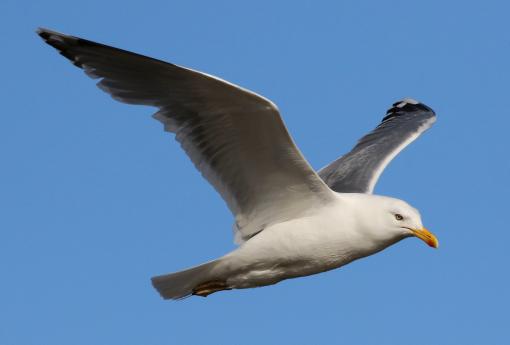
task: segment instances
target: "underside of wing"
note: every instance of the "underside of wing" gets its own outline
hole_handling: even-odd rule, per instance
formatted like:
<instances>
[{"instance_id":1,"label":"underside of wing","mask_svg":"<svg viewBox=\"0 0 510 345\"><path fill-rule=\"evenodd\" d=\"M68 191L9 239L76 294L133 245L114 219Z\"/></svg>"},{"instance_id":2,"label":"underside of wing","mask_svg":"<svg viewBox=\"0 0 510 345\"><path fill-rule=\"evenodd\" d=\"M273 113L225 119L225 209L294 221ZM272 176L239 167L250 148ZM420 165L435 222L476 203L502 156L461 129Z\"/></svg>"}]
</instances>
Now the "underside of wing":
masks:
<instances>
[{"instance_id":1,"label":"underside of wing","mask_svg":"<svg viewBox=\"0 0 510 345\"><path fill-rule=\"evenodd\" d=\"M395 103L387 112L381 123L371 132L360 139L355 147L348 153L317 172L330 188L337 192L350 193L372 193L376 183L383 170L397 154L426 130L432 126L436 119L435 114L431 108L412 99L405 99Z\"/></svg>"},{"instance_id":2,"label":"underside of wing","mask_svg":"<svg viewBox=\"0 0 510 345\"><path fill-rule=\"evenodd\" d=\"M98 86L120 102L154 106L159 108L154 117L163 123L166 130L173 133L197 168L222 196L235 216L241 240L248 238L269 224L283 220L318 203L330 201L331 191L311 168L291 139L275 105L261 96L212 76L158 60L90 41L40 28L38 33L45 41L93 78L99 79Z\"/></svg>"}]
</instances>

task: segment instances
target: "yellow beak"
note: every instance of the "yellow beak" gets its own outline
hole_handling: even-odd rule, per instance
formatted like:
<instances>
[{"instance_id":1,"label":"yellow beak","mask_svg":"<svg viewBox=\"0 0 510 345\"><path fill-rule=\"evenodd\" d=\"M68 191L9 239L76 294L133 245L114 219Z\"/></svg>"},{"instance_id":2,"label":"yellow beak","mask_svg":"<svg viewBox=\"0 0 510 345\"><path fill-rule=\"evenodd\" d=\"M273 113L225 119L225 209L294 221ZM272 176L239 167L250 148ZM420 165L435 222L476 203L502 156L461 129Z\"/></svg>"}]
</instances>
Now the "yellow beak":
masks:
<instances>
[{"instance_id":1,"label":"yellow beak","mask_svg":"<svg viewBox=\"0 0 510 345\"><path fill-rule=\"evenodd\" d=\"M421 228L423 229L411 229L415 236L419 238L429 245L430 246L437 249L439 244L437 239L434 234L433 234L425 228Z\"/></svg>"}]
</instances>

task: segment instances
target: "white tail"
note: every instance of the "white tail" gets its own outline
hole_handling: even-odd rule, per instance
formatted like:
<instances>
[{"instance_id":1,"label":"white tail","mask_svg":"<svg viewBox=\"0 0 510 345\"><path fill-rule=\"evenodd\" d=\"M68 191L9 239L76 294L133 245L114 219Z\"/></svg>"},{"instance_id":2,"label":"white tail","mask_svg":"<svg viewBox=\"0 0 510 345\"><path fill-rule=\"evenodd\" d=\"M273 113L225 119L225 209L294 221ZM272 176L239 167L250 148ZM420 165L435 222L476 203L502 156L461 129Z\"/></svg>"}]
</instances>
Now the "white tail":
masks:
<instances>
[{"instance_id":1,"label":"white tail","mask_svg":"<svg viewBox=\"0 0 510 345\"><path fill-rule=\"evenodd\" d=\"M189 296L194 293L194 289L199 285L207 282L217 280L221 278L214 275L213 270L220 260L215 260L189 269L174 273L158 276L151 278L154 287L164 299L181 299Z\"/></svg>"}]
</instances>

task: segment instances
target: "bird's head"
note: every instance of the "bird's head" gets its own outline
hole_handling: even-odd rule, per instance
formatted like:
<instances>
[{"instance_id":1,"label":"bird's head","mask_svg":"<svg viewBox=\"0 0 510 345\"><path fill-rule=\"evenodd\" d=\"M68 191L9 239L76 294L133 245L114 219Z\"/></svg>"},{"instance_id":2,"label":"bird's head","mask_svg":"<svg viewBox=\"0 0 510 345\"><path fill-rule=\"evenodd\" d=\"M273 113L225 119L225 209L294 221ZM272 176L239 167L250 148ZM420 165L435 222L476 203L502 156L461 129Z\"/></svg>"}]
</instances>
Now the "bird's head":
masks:
<instances>
[{"instance_id":1,"label":"bird's head","mask_svg":"<svg viewBox=\"0 0 510 345\"><path fill-rule=\"evenodd\" d=\"M434 234L433 234L423 226L419 211L405 202L401 200L390 198L384 198L381 217L383 218L381 220L386 230L394 233L403 237L409 237L414 236L420 239L433 248L438 248L438 241Z\"/></svg>"},{"instance_id":2,"label":"bird's head","mask_svg":"<svg viewBox=\"0 0 510 345\"><path fill-rule=\"evenodd\" d=\"M389 245L405 238L414 236L420 239L433 248L438 248L438 241L436 237L423 226L419 211L402 200L383 196L363 194L347 194L350 200L354 201L355 208L360 214L359 221L363 223L360 227L367 237L373 239L378 243L383 243Z\"/></svg>"}]
</instances>

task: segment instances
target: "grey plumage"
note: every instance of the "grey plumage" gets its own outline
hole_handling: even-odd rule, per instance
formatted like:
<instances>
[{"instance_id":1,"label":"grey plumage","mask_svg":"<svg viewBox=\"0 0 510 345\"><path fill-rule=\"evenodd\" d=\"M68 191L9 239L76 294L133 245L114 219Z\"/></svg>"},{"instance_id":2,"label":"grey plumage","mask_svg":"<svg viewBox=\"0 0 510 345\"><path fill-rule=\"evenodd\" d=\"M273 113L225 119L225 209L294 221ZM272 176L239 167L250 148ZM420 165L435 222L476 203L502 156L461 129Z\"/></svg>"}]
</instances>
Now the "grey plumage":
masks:
<instances>
[{"instance_id":1,"label":"grey plumage","mask_svg":"<svg viewBox=\"0 0 510 345\"><path fill-rule=\"evenodd\" d=\"M383 120L373 131L361 138L352 150L319 171L319 176L327 183L329 187L337 192L343 192L372 193L374 186L383 170L398 153L427 129L435 122L436 116L432 109L423 104L411 99L405 99L392 105L394 106L388 110Z\"/></svg>"}]
</instances>

